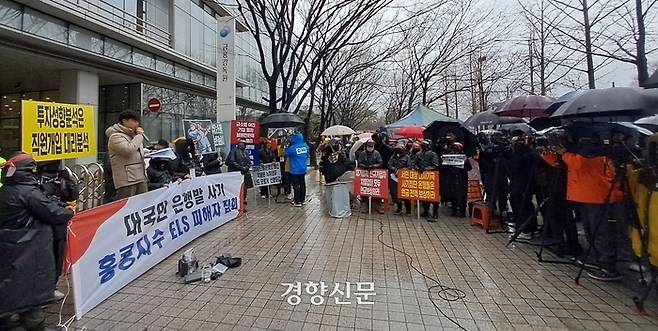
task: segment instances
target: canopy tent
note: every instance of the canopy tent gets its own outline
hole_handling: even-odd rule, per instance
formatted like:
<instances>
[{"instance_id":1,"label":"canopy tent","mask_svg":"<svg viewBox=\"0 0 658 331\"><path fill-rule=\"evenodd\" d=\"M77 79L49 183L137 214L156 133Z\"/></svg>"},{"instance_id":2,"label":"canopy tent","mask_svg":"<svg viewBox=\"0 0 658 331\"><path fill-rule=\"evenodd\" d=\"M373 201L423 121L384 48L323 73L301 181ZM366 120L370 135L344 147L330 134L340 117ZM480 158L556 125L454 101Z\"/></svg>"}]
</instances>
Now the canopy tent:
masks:
<instances>
[{"instance_id":1,"label":"canopy tent","mask_svg":"<svg viewBox=\"0 0 658 331\"><path fill-rule=\"evenodd\" d=\"M414 110L396 122L384 126L388 129L393 129L393 130L409 126L420 126L425 127L429 126L432 122L437 121L449 122L462 123L462 121L447 116L422 105L418 105Z\"/></svg>"}]
</instances>

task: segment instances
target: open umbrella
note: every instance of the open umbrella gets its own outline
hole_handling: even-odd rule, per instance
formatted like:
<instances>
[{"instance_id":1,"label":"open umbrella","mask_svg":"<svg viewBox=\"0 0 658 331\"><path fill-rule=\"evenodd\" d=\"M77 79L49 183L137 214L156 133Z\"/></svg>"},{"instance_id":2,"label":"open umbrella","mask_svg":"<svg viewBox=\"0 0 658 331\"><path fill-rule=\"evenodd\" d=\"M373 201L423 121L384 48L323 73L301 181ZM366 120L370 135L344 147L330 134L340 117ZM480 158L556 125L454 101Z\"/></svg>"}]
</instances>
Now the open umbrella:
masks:
<instances>
[{"instance_id":1,"label":"open umbrella","mask_svg":"<svg viewBox=\"0 0 658 331\"><path fill-rule=\"evenodd\" d=\"M420 126L406 126L408 127L403 127L395 131L395 135L400 137L407 138L422 139L423 137L423 131L426 129Z\"/></svg>"},{"instance_id":2,"label":"open umbrella","mask_svg":"<svg viewBox=\"0 0 658 331\"><path fill-rule=\"evenodd\" d=\"M371 138L372 137L372 133L370 132L366 132L362 133L357 136L359 139L360 140L366 140Z\"/></svg>"},{"instance_id":3,"label":"open umbrella","mask_svg":"<svg viewBox=\"0 0 658 331\"><path fill-rule=\"evenodd\" d=\"M346 126L340 125L334 125L324 130L321 135L324 136L346 136L355 134L356 132L352 129Z\"/></svg>"},{"instance_id":4,"label":"open umbrella","mask_svg":"<svg viewBox=\"0 0 658 331\"><path fill-rule=\"evenodd\" d=\"M567 102L578 96L580 94L584 92L582 91L572 91L563 95L556 100L546 109L545 109L544 113L551 115L561 106Z\"/></svg>"},{"instance_id":5,"label":"open umbrella","mask_svg":"<svg viewBox=\"0 0 658 331\"><path fill-rule=\"evenodd\" d=\"M526 123L516 123L512 124L505 124L501 125L498 129L500 131L506 131L512 133L516 131L520 131L524 133L528 134L536 132L536 130Z\"/></svg>"},{"instance_id":6,"label":"open umbrella","mask_svg":"<svg viewBox=\"0 0 658 331\"><path fill-rule=\"evenodd\" d=\"M283 112L268 115L266 118L261 121L261 126L265 128L286 128L297 127L301 126L305 124L303 120L293 113Z\"/></svg>"},{"instance_id":7,"label":"open umbrella","mask_svg":"<svg viewBox=\"0 0 658 331\"><path fill-rule=\"evenodd\" d=\"M618 120L630 118L635 118L653 115L658 113L658 90L645 90L640 88L626 87L614 87L616 88L596 89L586 90L576 96L571 100L562 105L550 117L566 119L603 118L610 120L614 118Z\"/></svg>"},{"instance_id":8,"label":"open umbrella","mask_svg":"<svg viewBox=\"0 0 658 331\"><path fill-rule=\"evenodd\" d=\"M449 122L435 121L427 127L423 133L425 139L430 139L435 142L440 140L445 139L447 132L454 132L459 140L461 140L464 144L464 151L467 156L471 156L475 154L476 148L478 144L475 134L470 131L458 123L454 122Z\"/></svg>"},{"instance_id":9,"label":"open umbrella","mask_svg":"<svg viewBox=\"0 0 658 331\"><path fill-rule=\"evenodd\" d=\"M559 118L543 117L539 118L532 119L529 123L529 125L536 130L543 130L548 128L561 126L561 122Z\"/></svg>"},{"instance_id":10,"label":"open umbrella","mask_svg":"<svg viewBox=\"0 0 658 331\"><path fill-rule=\"evenodd\" d=\"M655 116L651 116L643 118L642 118L634 122L634 124L635 124L646 129L650 130L654 132L658 131L658 115L653 115Z\"/></svg>"},{"instance_id":11,"label":"open umbrella","mask_svg":"<svg viewBox=\"0 0 658 331\"><path fill-rule=\"evenodd\" d=\"M512 98L501 105L494 113L500 116L505 116L529 118L545 117L549 116L543 112L553 103L553 99L545 96L535 95L528 95L526 96L520 96Z\"/></svg>"},{"instance_id":12,"label":"open umbrella","mask_svg":"<svg viewBox=\"0 0 658 331\"><path fill-rule=\"evenodd\" d=\"M515 117L499 116L495 114L493 109L477 113L468 118L464 123L464 127L468 127L489 126L502 124L519 123L525 122L522 118Z\"/></svg>"}]
</instances>

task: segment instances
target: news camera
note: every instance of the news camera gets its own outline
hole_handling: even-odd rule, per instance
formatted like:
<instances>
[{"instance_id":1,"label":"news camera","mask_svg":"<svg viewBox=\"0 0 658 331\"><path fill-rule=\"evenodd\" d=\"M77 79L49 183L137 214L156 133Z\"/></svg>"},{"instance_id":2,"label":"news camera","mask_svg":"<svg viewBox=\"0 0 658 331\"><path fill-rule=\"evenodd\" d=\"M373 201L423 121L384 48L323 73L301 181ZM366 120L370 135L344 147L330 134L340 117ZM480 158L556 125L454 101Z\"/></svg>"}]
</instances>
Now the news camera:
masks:
<instances>
[{"instance_id":1,"label":"news camera","mask_svg":"<svg viewBox=\"0 0 658 331\"><path fill-rule=\"evenodd\" d=\"M501 132L496 130L485 130L478 133L476 137L480 149L483 153L494 154L502 154L506 153L511 152L511 140L507 137Z\"/></svg>"}]
</instances>

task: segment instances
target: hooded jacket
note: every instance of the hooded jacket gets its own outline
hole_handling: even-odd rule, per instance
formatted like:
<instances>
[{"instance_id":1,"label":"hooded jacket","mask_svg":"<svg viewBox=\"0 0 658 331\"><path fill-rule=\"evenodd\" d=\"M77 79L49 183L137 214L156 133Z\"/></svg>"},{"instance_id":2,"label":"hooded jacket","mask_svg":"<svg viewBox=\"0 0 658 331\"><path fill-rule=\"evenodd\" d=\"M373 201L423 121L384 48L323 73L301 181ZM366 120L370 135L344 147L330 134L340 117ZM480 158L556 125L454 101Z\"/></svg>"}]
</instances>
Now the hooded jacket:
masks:
<instances>
[{"instance_id":1,"label":"hooded jacket","mask_svg":"<svg viewBox=\"0 0 658 331\"><path fill-rule=\"evenodd\" d=\"M290 173L294 175L305 175L307 171L307 163L309 156L309 147L304 141L303 135L300 133L296 133L292 138L291 146L285 149L285 154L288 158L290 163Z\"/></svg>"},{"instance_id":2,"label":"hooded jacket","mask_svg":"<svg viewBox=\"0 0 658 331\"><path fill-rule=\"evenodd\" d=\"M158 189L164 187L164 185L173 182L176 178L171 175L169 171L170 160L161 158L155 158L150 161L150 165L147 170L148 182L148 187L149 191Z\"/></svg>"},{"instance_id":3,"label":"hooded jacket","mask_svg":"<svg viewBox=\"0 0 658 331\"><path fill-rule=\"evenodd\" d=\"M52 300L55 287L55 261L53 251L53 236L52 225L59 225L66 224L73 216L72 212L56 202L49 199L40 188L35 176L31 171L18 171L11 177L3 178L4 185L0 190L0 258L5 265L0 271L0 316L13 313L26 311L43 305Z\"/></svg>"},{"instance_id":4,"label":"hooded jacket","mask_svg":"<svg viewBox=\"0 0 658 331\"><path fill-rule=\"evenodd\" d=\"M106 129L105 133L108 139L108 152L111 166L114 185L116 189L145 182L147 181L144 158L143 135L135 135L134 131L120 124L115 124Z\"/></svg>"}]
</instances>

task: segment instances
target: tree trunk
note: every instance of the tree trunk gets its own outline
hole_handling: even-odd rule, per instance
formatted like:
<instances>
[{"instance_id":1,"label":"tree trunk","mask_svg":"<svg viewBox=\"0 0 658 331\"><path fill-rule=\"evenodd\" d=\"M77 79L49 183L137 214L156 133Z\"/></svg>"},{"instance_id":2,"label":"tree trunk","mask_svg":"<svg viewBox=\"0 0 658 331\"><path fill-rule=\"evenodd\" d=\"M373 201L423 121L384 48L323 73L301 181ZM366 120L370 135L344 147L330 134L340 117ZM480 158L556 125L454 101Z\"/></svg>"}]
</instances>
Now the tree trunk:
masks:
<instances>
[{"instance_id":1,"label":"tree trunk","mask_svg":"<svg viewBox=\"0 0 658 331\"><path fill-rule=\"evenodd\" d=\"M638 38L636 44L637 53L636 64L639 84L647 80L649 76L646 52L646 31L644 18L642 4L642 0L635 0L636 6L636 16L638 27Z\"/></svg>"},{"instance_id":2,"label":"tree trunk","mask_svg":"<svg viewBox=\"0 0 658 331\"><path fill-rule=\"evenodd\" d=\"M585 46L587 67L588 85L589 89L596 89L595 78L595 71L594 67L592 49L591 30L591 26L589 18L589 8L587 0L581 0L582 2L583 19L585 38Z\"/></svg>"}]
</instances>

